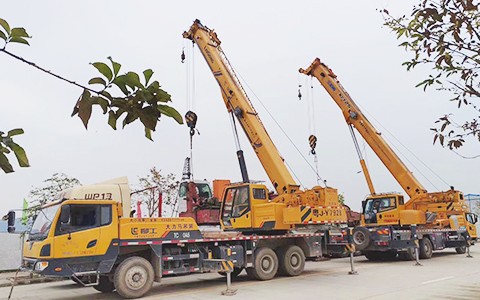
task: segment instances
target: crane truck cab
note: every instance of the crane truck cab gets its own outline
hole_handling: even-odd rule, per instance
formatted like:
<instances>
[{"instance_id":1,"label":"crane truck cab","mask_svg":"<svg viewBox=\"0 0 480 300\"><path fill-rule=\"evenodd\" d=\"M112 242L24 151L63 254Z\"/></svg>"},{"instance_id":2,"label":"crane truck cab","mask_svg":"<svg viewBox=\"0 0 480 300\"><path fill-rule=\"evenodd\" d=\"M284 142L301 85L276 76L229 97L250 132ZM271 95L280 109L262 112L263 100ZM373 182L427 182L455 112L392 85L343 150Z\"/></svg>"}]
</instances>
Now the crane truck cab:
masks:
<instances>
[{"instance_id":1,"label":"crane truck cab","mask_svg":"<svg viewBox=\"0 0 480 300\"><path fill-rule=\"evenodd\" d=\"M126 176L95 184L80 186L67 189L61 192L51 201L38 209L37 214L24 242L22 267L47 275L66 276L71 276L72 270L78 268L77 272L83 272L96 271L105 255L112 255L111 251L115 252L114 237L118 235L118 218L130 215L130 190ZM9 223L13 226L15 214L11 212L7 215ZM78 256L82 258L72 259ZM68 264L63 263L68 260Z\"/></svg>"},{"instance_id":2,"label":"crane truck cab","mask_svg":"<svg viewBox=\"0 0 480 300\"><path fill-rule=\"evenodd\" d=\"M180 213L187 212L187 203L188 185L189 181L184 181L180 183L178 193L178 212ZM196 186L197 191L198 195L199 196L203 198L209 198L213 197L213 193L209 183L207 180L193 180L193 181Z\"/></svg>"}]
</instances>

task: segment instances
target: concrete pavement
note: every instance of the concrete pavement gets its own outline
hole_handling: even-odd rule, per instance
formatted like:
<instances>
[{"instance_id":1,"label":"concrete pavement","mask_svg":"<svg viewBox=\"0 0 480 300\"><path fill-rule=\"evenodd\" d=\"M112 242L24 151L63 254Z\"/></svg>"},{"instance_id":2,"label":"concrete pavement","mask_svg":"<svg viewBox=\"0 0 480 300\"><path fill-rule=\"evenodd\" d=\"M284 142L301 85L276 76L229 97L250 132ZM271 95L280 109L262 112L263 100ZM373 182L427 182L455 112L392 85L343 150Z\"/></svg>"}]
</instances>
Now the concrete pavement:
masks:
<instances>
[{"instance_id":1,"label":"concrete pavement","mask_svg":"<svg viewBox=\"0 0 480 300\"><path fill-rule=\"evenodd\" d=\"M361 300L368 299L378 300L383 299L456 299L469 300L480 299L480 250L474 246L471 251L474 258L466 258L465 254L459 255L453 250L445 250L434 254L433 259L421 261L422 266L415 266L414 262L402 261L380 262L370 262L363 257L355 257L358 275L347 275L350 268L348 258L334 259L327 261L307 263L305 272L297 277L278 277L270 281L249 281L243 273L232 285L239 292L230 299L273 299L277 300L306 298L325 299L357 299ZM153 289L142 299L170 299L174 300L189 299L229 299L221 295L221 291L225 289L225 278L213 273L178 277L164 278L161 284L155 283ZM30 285L16 286L11 299L65 299L69 300L104 299L120 299L116 293L102 294L91 288L80 287L71 281L63 281ZM9 287L0 288L0 298L8 297Z\"/></svg>"}]
</instances>

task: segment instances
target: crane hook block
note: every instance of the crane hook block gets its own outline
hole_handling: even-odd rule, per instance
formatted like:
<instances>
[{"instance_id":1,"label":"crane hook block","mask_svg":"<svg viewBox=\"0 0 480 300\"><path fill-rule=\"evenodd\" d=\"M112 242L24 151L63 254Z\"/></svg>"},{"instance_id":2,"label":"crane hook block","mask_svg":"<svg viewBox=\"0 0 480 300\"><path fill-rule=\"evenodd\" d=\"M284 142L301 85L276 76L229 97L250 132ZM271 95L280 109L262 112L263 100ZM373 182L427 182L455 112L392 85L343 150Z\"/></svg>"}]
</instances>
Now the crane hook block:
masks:
<instances>
[{"instance_id":1,"label":"crane hook block","mask_svg":"<svg viewBox=\"0 0 480 300\"><path fill-rule=\"evenodd\" d=\"M181 58L181 62L184 63L186 57L185 54L184 49L182 49Z\"/></svg>"},{"instance_id":2,"label":"crane hook block","mask_svg":"<svg viewBox=\"0 0 480 300\"><path fill-rule=\"evenodd\" d=\"M185 118L187 126L190 128L190 135L193 136L195 132L195 129L197 121L197 115L193 112L192 111L188 111L185 115Z\"/></svg>"},{"instance_id":3,"label":"crane hook block","mask_svg":"<svg viewBox=\"0 0 480 300\"><path fill-rule=\"evenodd\" d=\"M316 153L315 151L317 139L315 135L310 135L309 138L309 142L311 149L311 154L315 155Z\"/></svg>"}]
</instances>

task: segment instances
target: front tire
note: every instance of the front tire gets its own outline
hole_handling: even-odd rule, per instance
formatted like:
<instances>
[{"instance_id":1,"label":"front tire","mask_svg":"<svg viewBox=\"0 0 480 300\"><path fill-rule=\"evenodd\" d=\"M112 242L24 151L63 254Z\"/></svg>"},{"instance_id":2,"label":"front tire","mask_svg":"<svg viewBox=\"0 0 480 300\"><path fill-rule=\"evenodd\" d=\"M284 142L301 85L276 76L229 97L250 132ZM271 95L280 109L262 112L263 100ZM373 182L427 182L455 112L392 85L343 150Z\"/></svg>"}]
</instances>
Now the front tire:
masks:
<instances>
[{"instance_id":1,"label":"front tire","mask_svg":"<svg viewBox=\"0 0 480 300\"><path fill-rule=\"evenodd\" d=\"M237 277L243 270L243 268L241 267L234 267L233 271L231 273L231 277L232 279ZM223 272L218 272L218 274L222 276L226 276L227 274L228 273L221 271Z\"/></svg>"},{"instance_id":2,"label":"front tire","mask_svg":"<svg viewBox=\"0 0 480 300\"><path fill-rule=\"evenodd\" d=\"M115 290L115 286L113 282L110 280L108 276L100 276L98 285L92 287L96 290L103 293L110 293L114 291Z\"/></svg>"},{"instance_id":3,"label":"front tire","mask_svg":"<svg viewBox=\"0 0 480 300\"><path fill-rule=\"evenodd\" d=\"M464 247L459 247L455 248L457 254L465 254L466 252L466 246L462 246Z\"/></svg>"},{"instance_id":4,"label":"front tire","mask_svg":"<svg viewBox=\"0 0 480 300\"><path fill-rule=\"evenodd\" d=\"M409 248L404 252L397 253L400 260L407 261L411 261L416 260L415 253L415 249L413 248Z\"/></svg>"},{"instance_id":5,"label":"front tire","mask_svg":"<svg viewBox=\"0 0 480 300\"><path fill-rule=\"evenodd\" d=\"M144 295L149 291L152 286L154 277L154 271L152 265L144 258L135 256L126 259L118 265L114 275L114 285L118 293L121 297L130 299L142 297Z\"/></svg>"},{"instance_id":6,"label":"front tire","mask_svg":"<svg viewBox=\"0 0 480 300\"><path fill-rule=\"evenodd\" d=\"M272 249L265 247L257 249L255 254L254 267L247 269L247 273L251 279L251 276L258 280L266 281L272 279L276 274L278 270L278 258L276 254Z\"/></svg>"}]
</instances>

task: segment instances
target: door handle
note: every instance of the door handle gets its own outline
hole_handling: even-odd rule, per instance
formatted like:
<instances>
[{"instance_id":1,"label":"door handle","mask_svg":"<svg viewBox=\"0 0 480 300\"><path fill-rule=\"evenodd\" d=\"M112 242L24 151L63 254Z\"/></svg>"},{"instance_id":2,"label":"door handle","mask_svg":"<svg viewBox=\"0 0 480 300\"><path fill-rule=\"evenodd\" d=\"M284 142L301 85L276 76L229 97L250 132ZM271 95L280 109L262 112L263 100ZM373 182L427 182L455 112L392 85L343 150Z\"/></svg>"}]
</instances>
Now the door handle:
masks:
<instances>
[{"instance_id":1,"label":"door handle","mask_svg":"<svg viewBox=\"0 0 480 300\"><path fill-rule=\"evenodd\" d=\"M97 242L96 238L95 240L90 241L87 245L87 248L90 248L95 246Z\"/></svg>"}]
</instances>

